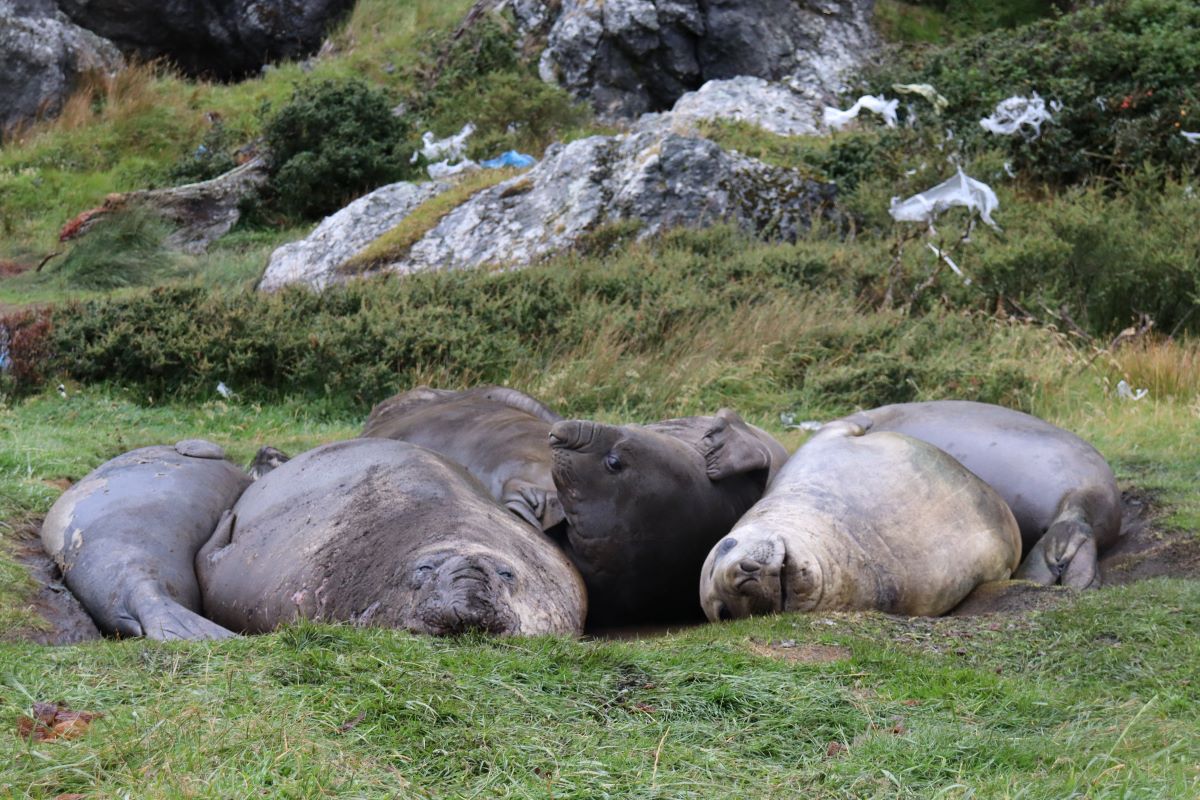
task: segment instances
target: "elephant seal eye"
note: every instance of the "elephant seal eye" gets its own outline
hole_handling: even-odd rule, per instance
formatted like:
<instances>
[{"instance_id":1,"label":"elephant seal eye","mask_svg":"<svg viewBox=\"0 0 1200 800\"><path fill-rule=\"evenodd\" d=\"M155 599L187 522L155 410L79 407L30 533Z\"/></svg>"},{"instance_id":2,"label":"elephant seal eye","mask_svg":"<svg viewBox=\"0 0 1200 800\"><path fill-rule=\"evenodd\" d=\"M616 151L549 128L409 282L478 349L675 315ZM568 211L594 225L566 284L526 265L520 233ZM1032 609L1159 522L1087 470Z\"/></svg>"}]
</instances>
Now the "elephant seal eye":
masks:
<instances>
[{"instance_id":1,"label":"elephant seal eye","mask_svg":"<svg viewBox=\"0 0 1200 800\"><path fill-rule=\"evenodd\" d=\"M610 452L605 456L604 461L605 468L610 472L615 473L620 471L624 468L624 464L616 454Z\"/></svg>"},{"instance_id":2,"label":"elephant seal eye","mask_svg":"<svg viewBox=\"0 0 1200 800\"><path fill-rule=\"evenodd\" d=\"M422 564L417 567L417 572L423 575L427 574L433 570L433 566L428 564Z\"/></svg>"},{"instance_id":3,"label":"elephant seal eye","mask_svg":"<svg viewBox=\"0 0 1200 800\"><path fill-rule=\"evenodd\" d=\"M515 574L510 570L505 569L497 570L497 574L502 578L508 581L512 581L515 580Z\"/></svg>"}]
</instances>

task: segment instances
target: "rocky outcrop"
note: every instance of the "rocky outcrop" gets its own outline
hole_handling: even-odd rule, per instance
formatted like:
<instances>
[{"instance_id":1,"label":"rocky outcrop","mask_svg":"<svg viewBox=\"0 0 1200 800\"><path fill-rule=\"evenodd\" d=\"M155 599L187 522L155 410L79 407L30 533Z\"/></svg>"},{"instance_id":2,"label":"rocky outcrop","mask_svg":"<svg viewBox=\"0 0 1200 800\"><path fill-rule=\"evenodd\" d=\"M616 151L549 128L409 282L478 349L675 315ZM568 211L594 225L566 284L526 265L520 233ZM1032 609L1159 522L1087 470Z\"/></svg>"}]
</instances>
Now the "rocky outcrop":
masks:
<instances>
[{"instance_id":1,"label":"rocky outcrop","mask_svg":"<svg viewBox=\"0 0 1200 800\"><path fill-rule=\"evenodd\" d=\"M187 0L58 0L63 11L78 24L110 39L125 51L144 59L165 58L188 75L227 79L243 77L276 60L307 56L318 49L329 27L352 8L355 0L209 0L200 3Z\"/></svg>"},{"instance_id":2,"label":"rocky outcrop","mask_svg":"<svg viewBox=\"0 0 1200 800\"><path fill-rule=\"evenodd\" d=\"M304 284L318 291L339 278L337 268L396 225L420 205L451 186L443 181L419 184L401 182L377 189L327 218L305 239L284 245L274 251L257 288L264 291L274 291L290 284Z\"/></svg>"},{"instance_id":3,"label":"rocky outcrop","mask_svg":"<svg viewBox=\"0 0 1200 800\"><path fill-rule=\"evenodd\" d=\"M570 247L599 226L630 220L640 223L639 235L645 237L676 226L699 227L729 221L756 235L773 239L792 239L809 224L813 215L828 209L834 197L833 187L725 150L710 141L668 133L648 132L629 136L596 136L549 148L536 168L478 193L445 216L414 245L403 259L383 269L403 273L434 269L457 269L487 265L522 266Z\"/></svg>"},{"instance_id":4,"label":"rocky outcrop","mask_svg":"<svg viewBox=\"0 0 1200 800\"><path fill-rule=\"evenodd\" d=\"M561 13L553 23L539 66L543 79L559 83L577 96L589 100L601 116L631 118L644 113L670 109L681 96L710 81L749 76L775 81L787 79L815 90L837 91L843 73L859 65L877 45L870 23L874 0L584 0L563 0Z\"/></svg>"},{"instance_id":5,"label":"rocky outcrop","mask_svg":"<svg viewBox=\"0 0 1200 800\"><path fill-rule=\"evenodd\" d=\"M66 98L88 73L112 73L122 66L122 58L112 43L72 23L58 11L52 0L0 0L0 133L26 122L57 114Z\"/></svg>"},{"instance_id":6,"label":"rocky outcrop","mask_svg":"<svg viewBox=\"0 0 1200 800\"><path fill-rule=\"evenodd\" d=\"M783 82L769 82L761 78L743 76L738 78L708 81L699 90L683 94L668 113L645 113L636 124L636 130L651 130L659 128L672 128L676 130L691 130L700 121L724 119L749 122L777 135L817 135L820 131L819 125L824 104L816 92L805 87L793 87Z\"/></svg>"},{"instance_id":7,"label":"rocky outcrop","mask_svg":"<svg viewBox=\"0 0 1200 800\"><path fill-rule=\"evenodd\" d=\"M212 180L165 189L136 191L109 195L102 206L82 213L64 227L59 240L66 241L83 235L97 223L111 214L136 208L146 210L159 216L172 225L175 230L163 241L166 247L192 254L203 253L212 242L226 234L240 218L240 202L264 186L267 180L266 160L260 156Z\"/></svg>"}]
</instances>

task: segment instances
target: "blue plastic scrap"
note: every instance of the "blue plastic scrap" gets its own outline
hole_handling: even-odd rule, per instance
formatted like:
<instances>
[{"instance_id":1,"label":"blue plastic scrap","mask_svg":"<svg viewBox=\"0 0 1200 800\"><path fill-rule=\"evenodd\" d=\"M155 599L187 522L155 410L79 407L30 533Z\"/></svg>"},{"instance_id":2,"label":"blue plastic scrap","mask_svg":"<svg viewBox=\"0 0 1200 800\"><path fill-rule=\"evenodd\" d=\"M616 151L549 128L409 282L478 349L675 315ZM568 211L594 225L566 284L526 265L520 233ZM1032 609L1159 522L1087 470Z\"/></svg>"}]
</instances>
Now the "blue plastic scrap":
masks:
<instances>
[{"instance_id":1,"label":"blue plastic scrap","mask_svg":"<svg viewBox=\"0 0 1200 800\"><path fill-rule=\"evenodd\" d=\"M503 153L498 157L480 162L480 166L489 169L495 169L507 167L524 168L533 166L536 162L535 158L529 155L520 153L514 150L510 150Z\"/></svg>"}]
</instances>

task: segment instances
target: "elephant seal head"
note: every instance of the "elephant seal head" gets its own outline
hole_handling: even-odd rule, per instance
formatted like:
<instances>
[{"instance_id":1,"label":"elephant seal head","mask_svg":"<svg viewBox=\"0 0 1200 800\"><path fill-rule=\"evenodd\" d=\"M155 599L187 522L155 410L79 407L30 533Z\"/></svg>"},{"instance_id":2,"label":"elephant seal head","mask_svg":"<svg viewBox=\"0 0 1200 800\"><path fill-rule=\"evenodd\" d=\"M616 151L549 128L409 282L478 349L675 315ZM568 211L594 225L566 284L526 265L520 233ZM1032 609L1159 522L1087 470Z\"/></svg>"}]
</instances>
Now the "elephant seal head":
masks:
<instances>
[{"instance_id":1,"label":"elephant seal head","mask_svg":"<svg viewBox=\"0 0 1200 800\"><path fill-rule=\"evenodd\" d=\"M454 635L474 631L492 634L521 634L520 616L514 609L523 582L530 580L499 553L483 548L474 548L466 552L456 548L441 547L425 551L414 558L407 584L412 593L412 607L406 616L407 627L414 632L438 635Z\"/></svg>"}]
</instances>

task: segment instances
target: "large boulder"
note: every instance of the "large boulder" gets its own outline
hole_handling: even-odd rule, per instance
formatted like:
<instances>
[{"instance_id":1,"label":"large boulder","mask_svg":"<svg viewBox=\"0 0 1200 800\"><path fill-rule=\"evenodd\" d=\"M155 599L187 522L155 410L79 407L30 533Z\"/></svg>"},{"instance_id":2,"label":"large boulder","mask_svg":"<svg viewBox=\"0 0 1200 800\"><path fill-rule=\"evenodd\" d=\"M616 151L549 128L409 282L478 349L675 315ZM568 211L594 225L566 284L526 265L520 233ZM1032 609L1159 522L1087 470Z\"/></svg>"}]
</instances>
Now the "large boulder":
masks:
<instances>
[{"instance_id":1,"label":"large boulder","mask_svg":"<svg viewBox=\"0 0 1200 800\"><path fill-rule=\"evenodd\" d=\"M697 123L708 120L732 120L749 122L777 135L790 136L819 134L824 103L817 93L809 88L750 76L741 76L736 78L711 80L695 91L686 93L678 99L670 112L643 114L636 124L637 131L667 128L678 130L694 130Z\"/></svg>"},{"instance_id":2,"label":"large boulder","mask_svg":"<svg viewBox=\"0 0 1200 800\"><path fill-rule=\"evenodd\" d=\"M788 78L816 89L839 90L842 75L857 66L877 47L870 21L875 0L621 0L563 0L561 12L550 29L540 65L543 79L559 83L580 98L588 99L602 116L624 118L670 109L679 97L711 80L750 76L776 81Z\"/></svg>"},{"instance_id":3,"label":"large boulder","mask_svg":"<svg viewBox=\"0 0 1200 800\"><path fill-rule=\"evenodd\" d=\"M602 226L629 220L640 222L639 235L645 237L676 226L698 227L729 221L754 234L773 239L792 239L810 223L812 216L831 206L834 187L723 149L706 139L650 131L633 135L596 136L549 148L538 167L480 192L448 214L411 247L405 256L382 269L404 273L435 269L456 269L487 265L522 266L575 245L582 237Z\"/></svg>"},{"instance_id":4,"label":"large boulder","mask_svg":"<svg viewBox=\"0 0 1200 800\"><path fill-rule=\"evenodd\" d=\"M112 43L74 24L59 12L51 0L0 0L0 133L26 122L57 114L66 98L89 73L113 73L123 65L121 55Z\"/></svg>"},{"instance_id":5,"label":"large boulder","mask_svg":"<svg viewBox=\"0 0 1200 800\"><path fill-rule=\"evenodd\" d=\"M63 11L75 22L112 40L125 51L146 59L165 58L188 75L232 80L259 70L264 64L281 59L304 57L318 49L330 25L351 10L355 0L207 0L201 3L184 0L58 0Z\"/></svg>"},{"instance_id":6,"label":"large boulder","mask_svg":"<svg viewBox=\"0 0 1200 800\"><path fill-rule=\"evenodd\" d=\"M337 269L376 239L394 227L420 205L448 188L450 184L443 182L417 183L401 182L380 188L364 196L327 218L304 239L281 246L273 252L257 288L264 291L274 291L290 284L304 284L318 291L341 277Z\"/></svg>"}]
</instances>

